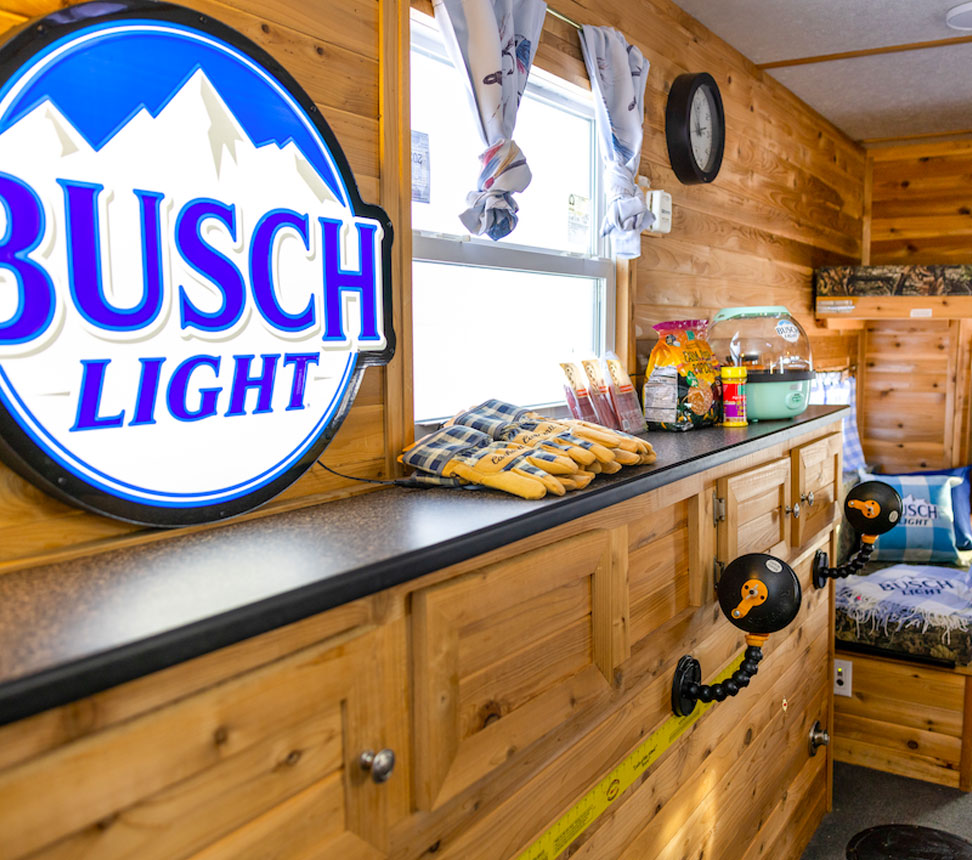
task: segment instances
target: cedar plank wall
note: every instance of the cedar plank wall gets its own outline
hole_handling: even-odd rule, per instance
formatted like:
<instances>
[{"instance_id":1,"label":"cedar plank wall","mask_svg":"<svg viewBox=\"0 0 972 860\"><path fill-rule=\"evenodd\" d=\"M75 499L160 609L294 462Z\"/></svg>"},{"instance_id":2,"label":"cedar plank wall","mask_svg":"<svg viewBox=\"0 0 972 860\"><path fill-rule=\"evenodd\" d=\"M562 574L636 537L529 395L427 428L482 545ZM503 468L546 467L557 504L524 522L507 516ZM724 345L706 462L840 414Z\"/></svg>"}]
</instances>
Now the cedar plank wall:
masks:
<instances>
[{"instance_id":1,"label":"cedar plank wall","mask_svg":"<svg viewBox=\"0 0 972 860\"><path fill-rule=\"evenodd\" d=\"M673 192L675 221L671 236L644 238L642 258L631 267L632 284L619 283L619 296L629 296L625 314L636 337L652 338L651 324L664 319L705 316L726 305L778 303L788 305L811 334L818 366L845 366L857 350L857 335L815 328L811 313L811 269L823 264L860 261L864 152L770 78L666 0L632 3L621 0L556 0L554 7L580 22L618 27L645 52L652 65L648 79L646 133L642 169L655 185ZM365 200L381 202L395 222L398 253L408 260L407 198L402 202L403 153L395 145L407 136L407 75L397 68L395 23L406 0L316 0L312 6L295 0L184 0L186 4L239 29L279 59L315 99L343 145ZM0 466L0 571L158 537L159 533L133 527L59 504ZM410 426L408 303L396 299L398 355L389 370L369 369L352 412L324 457L330 467L366 478L387 474ZM664 103L672 78L684 71L710 70L720 85L727 112L727 151L721 174L712 186L680 186L670 170L664 138ZM575 30L549 15L538 51L538 65L582 85L588 86ZM261 512L273 512L360 490L316 467ZM0 0L0 26L14 27L65 4L57 0ZM634 366L634 342L622 323L619 346ZM408 295L407 264L396 273L397 295ZM379 59L386 58L388 73L382 78Z\"/></svg>"},{"instance_id":2,"label":"cedar plank wall","mask_svg":"<svg viewBox=\"0 0 972 860\"><path fill-rule=\"evenodd\" d=\"M862 445L868 462L882 466L889 472L964 466L969 460L969 382L972 324L968 321L868 321L861 339L862 369L859 418ZM868 168L871 173L870 265L972 264L972 139L882 147L868 150Z\"/></svg>"},{"instance_id":3,"label":"cedar plank wall","mask_svg":"<svg viewBox=\"0 0 972 860\"><path fill-rule=\"evenodd\" d=\"M400 10L397 0L315 0L311 5L299 0L188 0L184 3L241 31L280 61L312 97L335 132L350 163L363 200L383 205L396 227L395 249L410 251L407 229L403 230L396 210L399 186L393 137L383 145L382 130L396 134L402 124L396 119L401 106L390 101L385 111L393 128L383 129L380 122L380 103L383 96L379 62L382 51L397 64L394 25L387 27L382 40L382 17L393 20ZM78 510L50 498L0 464L0 571L165 535ZM359 477L384 477L401 446L402 357L407 340L402 333L400 291L395 297L398 352L393 366L367 369L353 409L321 459L334 469ZM261 512L268 513L358 491L362 485L334 477L317 465ZM0 0L0 34L3 40L28 19L47 14L68 3L51 0ZM394 271L395 291L403 290L401 271ZM382 145L390 149L382 163Z\"/></svg>"}]
</instances>

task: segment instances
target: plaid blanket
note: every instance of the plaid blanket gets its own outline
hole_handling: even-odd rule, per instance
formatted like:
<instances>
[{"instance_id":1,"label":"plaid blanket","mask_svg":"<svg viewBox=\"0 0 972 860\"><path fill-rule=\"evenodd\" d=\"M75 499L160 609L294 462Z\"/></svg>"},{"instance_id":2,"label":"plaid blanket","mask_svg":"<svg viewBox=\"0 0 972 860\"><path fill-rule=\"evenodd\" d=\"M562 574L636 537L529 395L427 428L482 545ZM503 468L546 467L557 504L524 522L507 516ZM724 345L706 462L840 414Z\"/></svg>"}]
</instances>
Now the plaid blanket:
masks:
<instances>
[{"instance_id":1,"label":"plaid blanket","mask_svg":"<svg viewBox=\"0 0 972 860\"><path fill-rule=\"evenodd\" d=\"M865 576L851 576L835 582L836 636L841 640L861 643L904 654L913 654L949 660L961 665L972 664L972 577L967 569L922 565L896 564Z\"/></svg>"}]
</instances>

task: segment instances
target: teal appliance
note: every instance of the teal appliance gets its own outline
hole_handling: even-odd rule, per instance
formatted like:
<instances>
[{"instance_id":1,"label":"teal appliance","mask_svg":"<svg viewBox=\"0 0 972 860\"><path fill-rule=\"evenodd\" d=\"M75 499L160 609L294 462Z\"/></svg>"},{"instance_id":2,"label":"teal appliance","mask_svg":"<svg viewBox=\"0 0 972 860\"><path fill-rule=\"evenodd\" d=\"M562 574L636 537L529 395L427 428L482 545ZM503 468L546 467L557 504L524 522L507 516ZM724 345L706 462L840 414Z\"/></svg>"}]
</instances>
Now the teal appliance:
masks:
<instances>
[{"instance_id":1,"label":"teal appliance","mask_svg":"<svg viewBox=\"0 0 972 860\"><path fill-rule=\"evenodd\" d=\"M747 367L747 416L749 420L785 419L802 414L808 404L811 382L814 375L809 339L800 325L784 306L753 306L721 309L715 316L709 330L708 340L717 361L722 365L741 365Z\"/></svg>"}]
</instances>

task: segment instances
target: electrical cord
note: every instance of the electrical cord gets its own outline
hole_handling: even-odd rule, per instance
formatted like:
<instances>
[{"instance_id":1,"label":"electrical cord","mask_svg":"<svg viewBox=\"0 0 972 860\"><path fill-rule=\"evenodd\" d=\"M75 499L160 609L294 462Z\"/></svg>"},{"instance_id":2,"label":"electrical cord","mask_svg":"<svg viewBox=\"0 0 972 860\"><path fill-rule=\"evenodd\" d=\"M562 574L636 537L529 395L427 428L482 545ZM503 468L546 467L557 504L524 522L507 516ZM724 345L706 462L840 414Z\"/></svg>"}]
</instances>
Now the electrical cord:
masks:
<instances>
[{"instance_id":1,"label":"electrical cord","mask_svg":"<svg viewBox=\"0 0 972 860\"><path fill-rule=\"evenodd\" d=\"M363 478L340 473L324 464L321 459L317 459L317 464L330 473L345 479L381 485L413 488L430 489L435 488L436 485L428 482L424 482L414 477L385 480Z\"/></svg>"}]
</instances>

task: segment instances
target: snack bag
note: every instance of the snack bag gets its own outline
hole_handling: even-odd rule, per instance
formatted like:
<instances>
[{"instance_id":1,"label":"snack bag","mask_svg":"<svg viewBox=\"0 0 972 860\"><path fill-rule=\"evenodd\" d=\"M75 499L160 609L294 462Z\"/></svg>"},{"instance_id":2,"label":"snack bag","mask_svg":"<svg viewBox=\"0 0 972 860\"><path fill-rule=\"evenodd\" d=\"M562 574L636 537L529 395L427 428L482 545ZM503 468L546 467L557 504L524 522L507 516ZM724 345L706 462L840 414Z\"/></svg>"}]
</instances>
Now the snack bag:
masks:
<instances>
[{"instance_id":1,"label":"snack bag","mask_svg":"<svg viewBox=\"0 0 972 860\"><path fill-rule=\"evenodd\" d=\"M701 320L685 320L660 323L652 327L658 332L659 339L650 353L643 391L644 415L650 429L687 430L714 424L718 421L721 403L721 384L712 351L705 339L708 322Z\"/></svg>"},{"instance_id":2,"label":"snack bag","mask_svg":"<svg viewBox=\"0 0 972 860\"><path fill-rule=\"evenodd\" d=\"M608 382L608 388L614 411L620 422L620 429L628 433L640 433L645 431L645 418L630 378L617 356L612 352L607 352L603 360L606 371L604 375Z\"/></svg>"},{"instance_id":3,"label":"snack bag","mask_svg":"<svg viewBox=\"0 0 972 860\"><path fill-rule=\"evenodd\" d=\"M595 358L582 360L582 365L588 378L590 395L596 417L596 422L611 429L621 429L620 421L614 410L611 400L607 383L602 375L599 361Z\"/></svg>"}]
</instances>

